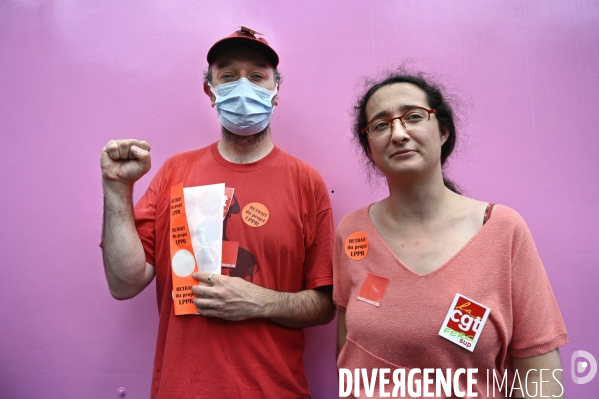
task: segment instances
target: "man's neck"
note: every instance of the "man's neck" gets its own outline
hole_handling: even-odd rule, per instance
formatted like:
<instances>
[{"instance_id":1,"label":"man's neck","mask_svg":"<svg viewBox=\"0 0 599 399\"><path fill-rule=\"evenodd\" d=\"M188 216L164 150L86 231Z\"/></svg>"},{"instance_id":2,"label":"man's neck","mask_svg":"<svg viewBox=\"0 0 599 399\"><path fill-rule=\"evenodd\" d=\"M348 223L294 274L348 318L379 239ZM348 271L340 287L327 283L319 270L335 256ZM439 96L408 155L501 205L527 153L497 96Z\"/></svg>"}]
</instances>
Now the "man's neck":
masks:
<instances>
[{"instance_id":1,"label":"man's neck","mask_svg":"<svg viewBox=\"0 0 599 399\"><path fill-rule=\"evenodd\" d=\"M270 153L274 146L271 139L269 126L262 131L252 135L245 136L237 135L223 128L222 129L222 139L218 144L218 148L219 152L227 161L240 164L245 164L255 162L263 158Z\"/></svg>"}]
</instances>

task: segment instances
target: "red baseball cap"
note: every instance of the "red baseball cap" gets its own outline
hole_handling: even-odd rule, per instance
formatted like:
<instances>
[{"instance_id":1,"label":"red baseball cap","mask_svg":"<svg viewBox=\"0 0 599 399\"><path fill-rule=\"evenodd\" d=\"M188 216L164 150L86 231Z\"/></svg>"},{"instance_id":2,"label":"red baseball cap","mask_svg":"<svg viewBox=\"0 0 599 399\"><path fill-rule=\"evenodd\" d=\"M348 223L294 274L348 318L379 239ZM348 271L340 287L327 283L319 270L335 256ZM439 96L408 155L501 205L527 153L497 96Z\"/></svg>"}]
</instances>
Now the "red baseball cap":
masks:
<instances>
[{"instance_id":1,"label":"red baseball cap","mask_svg":"<svg viewBox=\"0 0 599 399\"><path fill-rule=\"evenodd\" d=\"M256 38L255 33L261 34L247 27L241 26L240 29L229 36L218 41L210 48L207 54L207 60L209 64L212 64L218 54L230 48L238 46L245 46L253 48L260 52L270 61L275 69L279 63L279 58L277 54L270 46L264 38Z\"/></svg>"}]
</instances>

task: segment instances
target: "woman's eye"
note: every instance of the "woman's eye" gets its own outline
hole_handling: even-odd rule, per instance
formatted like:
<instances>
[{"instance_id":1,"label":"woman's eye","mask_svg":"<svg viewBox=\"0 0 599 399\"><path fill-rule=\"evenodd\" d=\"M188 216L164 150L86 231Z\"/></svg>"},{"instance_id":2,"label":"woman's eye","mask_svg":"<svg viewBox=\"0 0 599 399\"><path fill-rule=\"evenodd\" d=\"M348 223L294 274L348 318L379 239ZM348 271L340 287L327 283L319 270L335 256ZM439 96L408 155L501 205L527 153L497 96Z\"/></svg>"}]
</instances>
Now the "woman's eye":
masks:
<instances>
[{"instance_id":1,"label":"woman's eye","mask_svg":"<svg viewBox=\"0 0 599 399\"><path fill-rule=\"evenodd\" d=\"M383 130L387 129L390 125L391 124L387 121L378 121L374 123L374 129L377 130Z\"/></svg>"},{"instance_id":2,"label":"woman's eye","mask_svg":"<svg viewBox=\"0 0 599 399\"><path fill-rule=\"evenodd\" d=\"M417 122L422 120L426 117L420 113L416 112L404 116L403 120L410 122Z\"/></svg>"}]
</instances>

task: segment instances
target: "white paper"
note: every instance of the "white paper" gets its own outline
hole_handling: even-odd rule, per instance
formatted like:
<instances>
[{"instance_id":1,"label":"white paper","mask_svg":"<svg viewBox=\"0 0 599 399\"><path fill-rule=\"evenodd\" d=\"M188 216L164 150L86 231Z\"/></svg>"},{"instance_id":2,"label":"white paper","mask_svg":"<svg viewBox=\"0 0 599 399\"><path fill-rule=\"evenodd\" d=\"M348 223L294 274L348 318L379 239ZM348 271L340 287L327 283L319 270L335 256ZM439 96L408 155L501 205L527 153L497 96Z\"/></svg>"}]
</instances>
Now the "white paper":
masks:
<instances>
[{"instance_id":1,"label":"white paper","mask_svg":"<svg viewBox=\"0 0 599 399\"><path fill-rule=\"evenodd\" d=\"M183 188L186 214L189 229L191 233L192 245L199 271L217 274L221 274L222 247L223 224L222 219L223 209L225 198L225 183L193 187L187 187Z\"/></svg>"}]
</instances>

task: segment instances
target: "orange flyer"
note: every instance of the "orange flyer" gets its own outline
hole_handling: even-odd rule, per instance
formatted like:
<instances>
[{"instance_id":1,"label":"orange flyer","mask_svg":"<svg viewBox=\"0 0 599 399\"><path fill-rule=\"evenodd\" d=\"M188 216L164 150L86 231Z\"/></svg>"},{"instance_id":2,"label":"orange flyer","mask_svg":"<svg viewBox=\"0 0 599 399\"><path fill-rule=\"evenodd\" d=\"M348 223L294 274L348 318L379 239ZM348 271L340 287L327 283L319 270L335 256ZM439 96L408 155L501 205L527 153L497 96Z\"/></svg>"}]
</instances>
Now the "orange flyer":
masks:
<instances>
[{"instance_id":1,"label":"orange flyer","mask_svg":"<svg viewBox=\"0 0 599 399\"><path fill-rule=\"evenodd\" d=\"M191 235L187 221L183 189L183 184L179 184L171 187L170 220L170 247L172 271L173 295L175 315L190 314L196 314L197 311L192 301L193 297L191 287L199 283L191 275L198 270L193 249Z\"/></svg>"},{"instance_id":2,"label":"orange flyer","mask_svg":"<svg viewBox=\"0 0 599 399\"><path fill-rule=\"evenodd\" d=\"M227 203L224 183L192 187L184 187L181 183L171 188L170 230L170 242L174 307L176 315L197 314L193 299L192 286L205 283L200 283L192 277L193 273L198 271L216 274L221 274L222 262L223 210Z\"/></svg>"}]
</instances>

